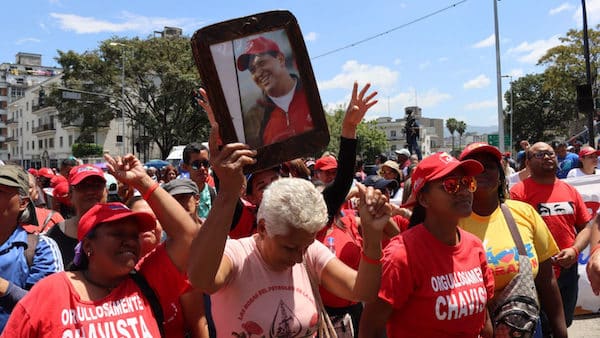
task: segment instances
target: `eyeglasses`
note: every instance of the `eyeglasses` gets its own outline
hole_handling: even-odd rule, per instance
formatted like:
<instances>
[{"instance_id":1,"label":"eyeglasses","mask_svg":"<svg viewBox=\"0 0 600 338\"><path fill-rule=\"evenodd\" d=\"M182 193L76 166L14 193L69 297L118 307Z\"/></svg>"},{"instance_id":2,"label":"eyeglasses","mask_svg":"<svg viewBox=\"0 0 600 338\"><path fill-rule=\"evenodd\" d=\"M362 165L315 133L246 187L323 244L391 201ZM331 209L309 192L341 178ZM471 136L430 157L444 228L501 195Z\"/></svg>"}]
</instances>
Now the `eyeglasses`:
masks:
<instances>
[{"instance_id":1,"label":"eyeglasses","mask_svg":"<svg viewBox=\"0 0 600 338\"><path fill-rule=\"evenodd\" d=\"M208 160L206 159L202 160L197 160L192 162L191 164L191 168L194 170L198 170L202 167L201 166L208 169L210 166L210 164Z\"/></svg>"},{"instance_id":2,"label":"eyeglasses","mask_svg":"<svg viewBox=\"0 0 600 338\"><path fill-rule=\"evenodd\" d=\"M457 177L452 177L446 178L442 181L442 185L445 191L449 194L455 194L459 192L462 187L466 188L470 192L476 191L477 187L477 182L473 176L461 176Z\"/></svg>"},{"instance_id":3,"label":"eyeglasses","mask_svg":"<svg viewBox=\"0 0 600 338\"><path fill-rule=\"evenodd\" d=\"M533 153L533 157L537 158L538 159L542 159L546 156L547 156L551 158L555 157L555 152L551 151L541 151Z\"/></svg>"},{"instance_id":4,"label":"eyeglasses","mask_svg":"<svg viewBox=\"0 0 600 338\"><path fill-rule=\"evenodd\" d=\"M106 186L104 182L100 181L94 181L96 180L92 181L87 181L84 183L77 184L72 186L74 191L81 191L100 190L106 188Z\"/></svg>"}]
</instances>

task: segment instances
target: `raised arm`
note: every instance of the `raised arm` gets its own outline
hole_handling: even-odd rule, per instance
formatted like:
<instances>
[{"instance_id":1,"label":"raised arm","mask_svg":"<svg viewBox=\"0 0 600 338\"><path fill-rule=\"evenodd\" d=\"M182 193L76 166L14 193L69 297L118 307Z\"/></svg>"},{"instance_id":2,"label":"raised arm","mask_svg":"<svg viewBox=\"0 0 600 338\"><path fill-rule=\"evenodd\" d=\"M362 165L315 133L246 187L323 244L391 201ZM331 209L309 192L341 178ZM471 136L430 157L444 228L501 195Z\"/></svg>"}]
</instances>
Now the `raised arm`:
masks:
<instances>
[{"instance_id":1,"label":"raised arm","mask_svg":"<svg viewBox=\"0 0 600 338\"><path fill-rule=\"evenodd\" d=\"M369 108L370 108L378 102L374 98L377 94L377 92L366 94L370 87L368 83L358 92L358 85L355 81L353 88L351 99L344 117L342 124L340 147L338 156L339 162L338 169L334 181L324 189L323 194L327 207L330 221L344 202L347 194L351 187L354 174L354 168L356 157L356 148L357 144L356 133L358 124L361 122Z\"/></svg>"},{"instance_id":2,"label":"raised arm","mask_svg":"<svg viewBox=\"0 0 600 338\"><path fill-rule=\"evenodd\" d=\"M168 193L159 186L152 178L147 175L141 162L132 153L125 156L113 158L109 155L105 155L109 171L119 180L133 187L139 191L153 210L168 236L166 243L166 250L172 262L179 270L186 271L189 254L189 249L192 241L198 229L198 227L182 206Z\"/></svg>"},{"instance_id":3,"label":"raised arm","mask_svg":"<svg viewBox=\"0 0 600 338\"><path fill-rule=\"evenodd\" d=\"M209 142L211 167L218 177L225 178L220 181L220 189L214 201L206 220L194 239L191 248L191 256L188 268L188 278L193 285L209 293L215 293L227 280L231 271L231 262L223 253L241 188L244 182L243 167L255 162L256 152L243 143L228 144L219 149L218 127L206 98L206 92L200 90L204 100L200 102L207 112L211 123L211 132Z\"/></svg>"}]
</instances>

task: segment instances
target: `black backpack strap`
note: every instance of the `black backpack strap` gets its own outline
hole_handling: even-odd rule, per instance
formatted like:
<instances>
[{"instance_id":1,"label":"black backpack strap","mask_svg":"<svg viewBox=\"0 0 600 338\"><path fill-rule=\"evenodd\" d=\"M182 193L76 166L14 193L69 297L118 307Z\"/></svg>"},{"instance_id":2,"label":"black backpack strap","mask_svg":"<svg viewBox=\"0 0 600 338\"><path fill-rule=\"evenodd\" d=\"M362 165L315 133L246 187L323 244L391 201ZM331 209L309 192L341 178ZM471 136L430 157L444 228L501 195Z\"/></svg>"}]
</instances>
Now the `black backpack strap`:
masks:
<instances>
[{"instance_id":1,"label":"black backpack strap","mask_svg":"<svg viewBox=\"0 0 600 338\"><path fill-rule=\"evenodd\" d=\"M165 338L164 325L164 317L161 305L154 291L150 286L144 276L136 271L137 270L133 270L130 272L130 276L138 286L142 292L145 298L149 301L151 308L153 314L155 318L162 338Z\"/></svg>"},{"instance_id":2,"label":"black backpack strap","mask_svg":"<svg viewBox=\"0 0 600 338\"><path fill-rule=\"evenodd\" d=\"M213 187L209 186L208 185L210 197L211 202L211 206L216 197L216 191Z\"/></svg>"},{"instance_id":3,"label":"black backpack strap","mask_svg":"<svg viewBox=\"0 0 600 338\"><path fill-rule=\"evenodd\" d=\"M31 233L27 233L27 247L24 252L28 267L30 267L33 265L33 261L35 254L35 250L39 241L39 235L37 234Z\"/></svg>"}]
</instances>

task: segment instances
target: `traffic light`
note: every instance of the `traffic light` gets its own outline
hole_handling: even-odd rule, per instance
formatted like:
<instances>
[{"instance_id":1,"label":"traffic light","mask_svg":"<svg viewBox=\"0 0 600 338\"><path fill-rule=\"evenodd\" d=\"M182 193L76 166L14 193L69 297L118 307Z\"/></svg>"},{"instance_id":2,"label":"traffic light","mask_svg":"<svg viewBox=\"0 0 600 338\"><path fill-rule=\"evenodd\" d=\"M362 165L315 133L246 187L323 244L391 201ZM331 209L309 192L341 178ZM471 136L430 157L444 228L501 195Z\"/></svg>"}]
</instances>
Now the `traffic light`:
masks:
<instances>
[{"instance_id":1,"label":"traffic light","mask_svg":"<svg viewBox=\"0 0 600 338\"><path fill-rule=\"evenodd\" d=\"M38 94L38 105L41 107L45 105L45 92L43 88L42 86Z\"/></svg>"}]
</instances>

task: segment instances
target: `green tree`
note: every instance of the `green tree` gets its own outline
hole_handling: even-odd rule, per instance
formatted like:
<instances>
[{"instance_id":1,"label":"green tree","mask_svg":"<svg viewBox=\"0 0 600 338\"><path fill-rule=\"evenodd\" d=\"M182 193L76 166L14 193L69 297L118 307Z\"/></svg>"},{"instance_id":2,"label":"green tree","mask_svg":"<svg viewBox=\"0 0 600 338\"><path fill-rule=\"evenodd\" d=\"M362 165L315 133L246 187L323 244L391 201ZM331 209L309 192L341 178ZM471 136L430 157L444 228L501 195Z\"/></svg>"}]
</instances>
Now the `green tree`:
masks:
<instances>
[{"instance_id":1,"label":"green tree","mask_svg":"<svg viewBox=\"0 0 600 338\"><path fill-rule=\"evenodd\" d=\"M467 128L467 126L466 122L462 121L458 121L457 120L456 131L459 135L459 147L457 148L461 149L461 141L462 137L465 132Z\"/></svg>"},{"instance_id":2,"label":"green tree","mask_svg":"<svg viewBox=\"0 0 600 338\"><path fill-rule=\"evenodd\" d=\"M108 125L110 120L122 114L131 120L135 129L144 130L147 137L140 141L155 141L161 152L161 157L165 158L171 148L175 145L207 140L209 127L206 116L194 102L193 91L199 86L200 80L192 58L191 48L188 37L170 37L168 38L128 39L114 38L101 42L98 49L81 54L59 51L58 62L65 71L61 86L83 91L82 100L64 100L60 90L54 90L49 101L59 109L59 117L63 123L79 125L81 130L81 138L87 138L100 127ZM123 89L123 66L125 71Z\"/></svg>"},{"instance_id":3,"label":"green tree","mask_svg":"<svg viewBox=\"0 0 600 338\"><path fill-rule=\"evenodd\" d=\"M357 128L357 154L361 156L366 163L373 163L376 155L386 151L388 145L385 133L376 126L376 121L362 121ZM341 131L341 127L345 112L345 109L340 106L326 114L326 118L330 134L330 141L327 150L336 154L339 152L339 142ZM318 157L320 154L316 154Z\"/></svg>"},{"instance_id":4,"label":"green tree","mask_svg":"<svg viewBox=\"0 0 600 338\"><path fill-rule=\"evenodd\" d=\"M543 141L547 142L555 140L557 137L566 135L569 121L564 117L568 114L569 98L546 89L545 80L545 74L530 74L513 81L513 107L514 111L513 120L513 139L518 140ZM505 97L509 102L510 98L510 92L506 92Z\"/></svg>"},{"instance_id":5,"label":"green tree","mask_svg":"<svg viewBox=\"0 0 600 338\"><path fill-rule=\"evenodd\" d=\"M453 151L455 147L454 138L454 134L457 129L458 125L458 121L454 118L450 118L446 120L446 127L451 134L452 140L452 149Z\"/></svg>"}]
</instances>

